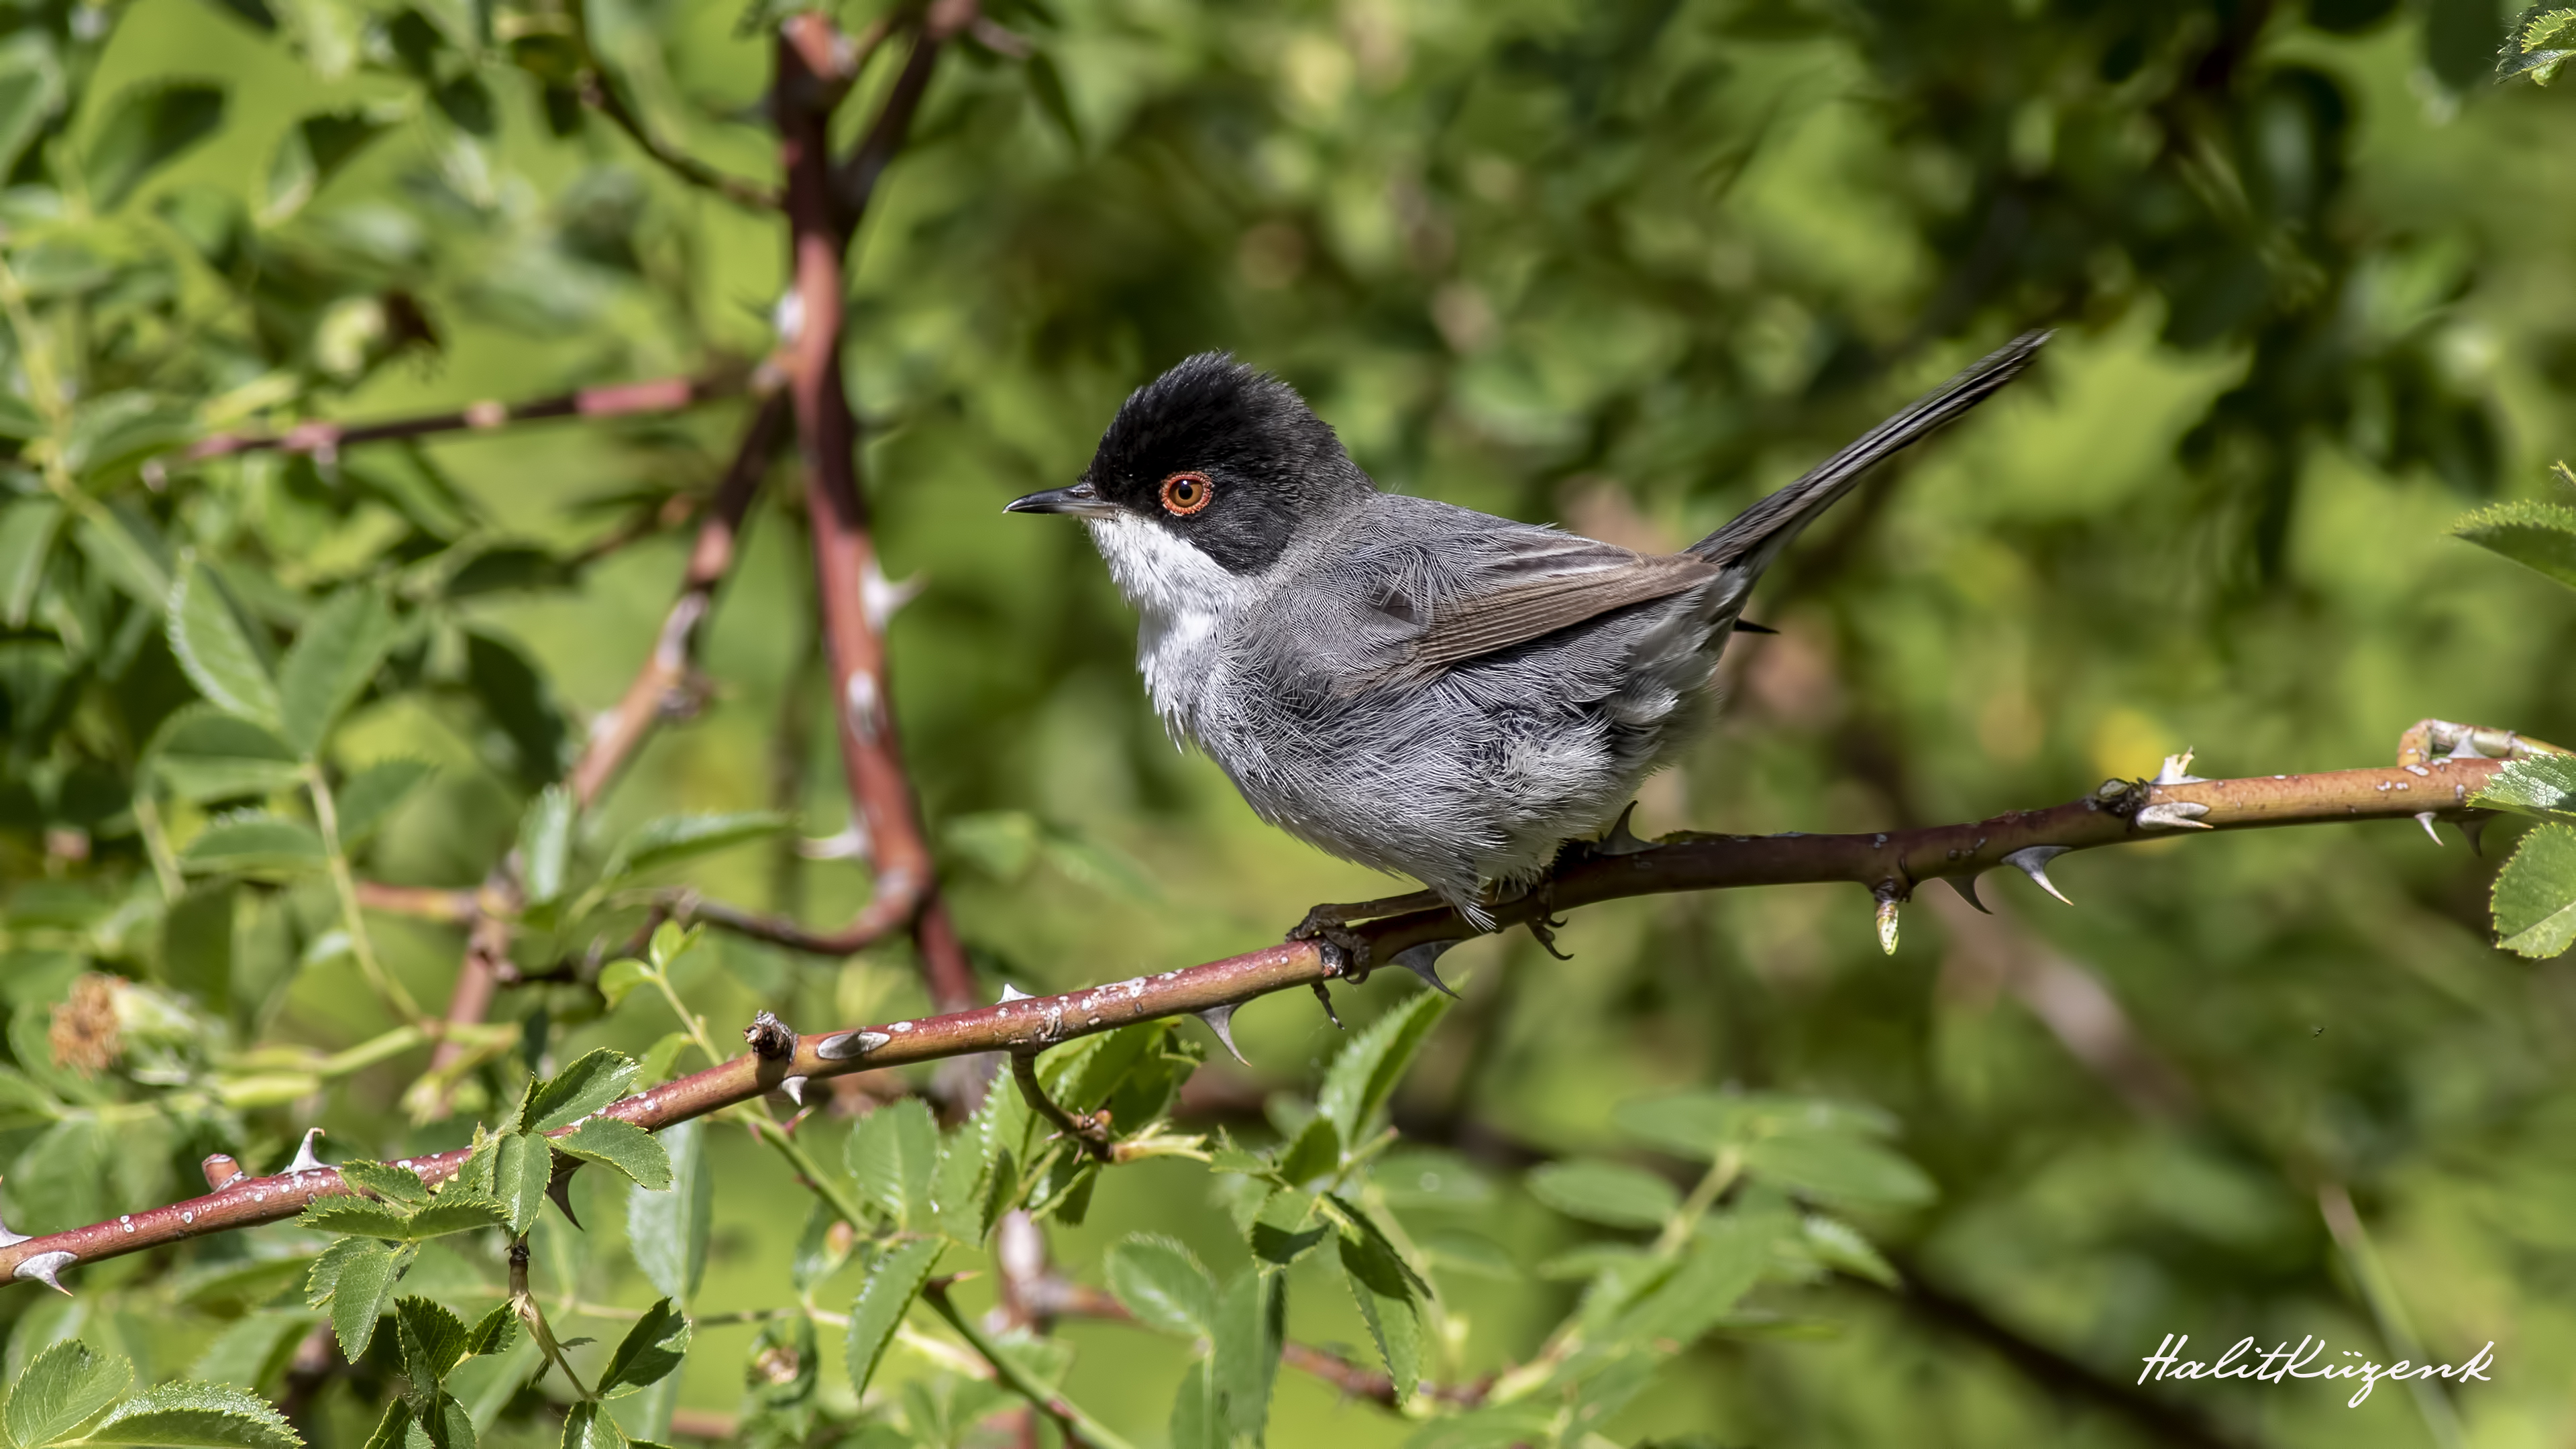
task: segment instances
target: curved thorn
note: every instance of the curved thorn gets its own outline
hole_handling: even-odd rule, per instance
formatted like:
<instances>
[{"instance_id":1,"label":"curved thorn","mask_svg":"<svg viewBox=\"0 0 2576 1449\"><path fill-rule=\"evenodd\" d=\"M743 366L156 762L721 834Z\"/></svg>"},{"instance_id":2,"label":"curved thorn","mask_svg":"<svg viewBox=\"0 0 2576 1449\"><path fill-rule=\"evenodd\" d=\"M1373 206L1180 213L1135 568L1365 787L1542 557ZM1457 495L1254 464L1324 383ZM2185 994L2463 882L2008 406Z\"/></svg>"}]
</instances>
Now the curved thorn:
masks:
<instances>
[{"instance_id":1,"label":"curved thorn","mask_svg":"<svg viewBox=\"0 0 2576 1449\"><path fill-rule=\"evenodd\" d=\"M1431 988L1455 999L1463 999L1438 976L1435 964L1439 957L1458 943L1454 938L1420 943L1398 952L1394 958L1394 963L1412 972ZM1541 939L1553 953L1553 945L1542 935Z\"/></svg>"},{"instance_id":2,"label":"curved thorn","mask_svg":"<svg viewBox=\"0 0 2576 1449\"><path fill-rule=\"evenodd\" d=\"M1632 800L1621 813L1605 835L1593 847L1593 853L1602 856L1618 856L1639 853L1652 848L1651 843L1638 838L1631 832L1630 823L1638 804Z\"/></svg>"},{"instance_id":3,"label":"curved thorn","mask_svg":"<svg viewBox=\"0 0 2576 1449\"><path fill-rule=\"evenodd\" d=\"M1197 1016L1216 1036L1229 1053L1240 1063L1249 1066L1248 1060L1240 1050L1231 1032L1231 1021L1239 1003L1229 1003L1197 1012Z\"/></svg>"},{"instance_id":4,"label":"curved thorn","mask_svg":"<svg viewBox=\"0 0 2576 1449\"><path fill-rule=\"evenodd\" d=\"M2439 835L2435 828L2436 813L2429 810L2418 813L2413 817L2423 828L2428 837L2439 847L2442 843Z\"/></svg>"},{"instance_id":5,"label":"curved thorn","mask_svg":"<svg viewBox=\"0 0 2576 1449\"><path fill-rule=\"evenodd\" d=\"M561 1210L566 1219L578 1230L585 1230L574 1212L569 1195L569 1185L582 1160L563 1153L556 1153L545 1195Z\"/></svg>"},{"instance_id":6,"label":"curved thorn","mask_svg":"<svg viewBox=\"0 0 2576 1449\"><path fill-rule=\"evenodd\" d=\"M801 1109L805 1104L805 1092L810 1078L799 1075L783 1078L779 1084L779 1090L786 1095Z\"/></svg>"},{"instance_id":7,"label":"curved thorn","mask_svg":"<svg viewBox=\"0 0 2576 1449\"><path fill-rule=\"evenodd\" d=\"M2490 817L2482 816L2462 817L2454 822L2461 830L2474 854L2482 857L2482 836Z\"/></svg>"},{"instance_id":8,"label":"curved thorn","mask_svg":"<svg viewBox=\"0 0 2576 1449\"><path fill-rule=\"evenodd\" d=\"M327 1166L318 1159L315 1150L315 1142L324 1135L323 1129L315 1127L307 1130L295 1156L285 1171L290 1174L318 1170Z\"/></svg>"},{"instance_id":9,"label":"curved thorn","mask_svg":"<svg viewBox=\"0 0 2576 1449\"><path fill-rule=\"evenodd\" d=\"M1980 912L1991 915L1991 909L1985 906L1979 896L1976 889L1977 876L1973 873L1939 877L1952 887L1967 903Z\"/></svg>"},{"instance_id":10,"label":"curved thorn","mask_svg":"<svg viewBox=\"0 0 2576 1449\"><path fill-rule=\"evenodd\" d=\"M1032 994L1021 991L1013 984L1004 982L997 1002L1005 1004L1013 1001L1033 999Z\"/></svg>"},{"instance_id":11,"label":"curved thorn","mask_svg":"<svg viewBox=\"0 0 2576 1449\"><path fill-rule=\"evenodd\" d=\"M61 1270L77 1262L77 1256L69 1251L55 1250L31 1256L16 1267L13 1276L19 1281L38 1281L66 1296L72 1296L70 1291L59 1282L58 1275Z\"/></svg>"},{"instance_id":12,"label":"curved thorn","mask_svg":"<svg viewBox=\"0 0 2576 1449\"><path fill-rule=\"evenodd\" d=\"M887 1045L893 1039L887 1033L860 1030L844 1032L827 1037L816 1045L816 1055L827 1062L854 1059Z\"/></svg>"},{"instance_id":13,"label":"curved thorn","mask_svg":"<svg viewBox=\"0 0 2576 1449\"><path fill-rule=\"evenodd\" d=\"M2052 883L2045 868L2052 859L2069 852L2070 847L2054 845L2034 845L2010 853L2003 857L2004 862L2024 871L2039 887L2063 903L2072 905L2072 901Z\"/></svg>"}]
</instances>

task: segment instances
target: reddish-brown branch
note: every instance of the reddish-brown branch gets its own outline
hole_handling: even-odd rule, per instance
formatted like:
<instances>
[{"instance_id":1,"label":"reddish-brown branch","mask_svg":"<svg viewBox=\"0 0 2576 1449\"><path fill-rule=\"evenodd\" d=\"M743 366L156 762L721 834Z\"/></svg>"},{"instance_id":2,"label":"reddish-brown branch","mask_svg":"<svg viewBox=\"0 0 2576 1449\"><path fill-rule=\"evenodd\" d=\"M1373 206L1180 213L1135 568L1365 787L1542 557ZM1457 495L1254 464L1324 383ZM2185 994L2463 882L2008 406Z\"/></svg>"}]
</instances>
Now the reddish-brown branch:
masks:
<instances>
[{"instance_id":1,"label":"reddish-brown branch","mask_svg":"<svg viewBox=\"0 0 2576 1449\"><path fill-rule=\"evenodd\" d=\"M521 404L481 401L453 411L372 424L348 425L328 420L308 420L281 434L220 433L196 441L179 456L189 462L258 451L281 451L329 456L348 446L456 431L487 431L518 422L565 417L601 418L675 411L740 390L741 377L720 375L706 378L671 378L598 387Z\"/></svg>"},{"instance_id":2,"label":"reddish-brown branch","mask_svg":"<svg viewBox=\"0 0 2576 1449\"><path fill-rule=\"evenodd\" d=\"M2009 813L1983 822L1872 835L1677 836L1627 854L1576 860L1556 872L1544 897L1557 910L1623 897L1757 885L1850 881L1878 892L1889 882L1972 876L2033 845L2075 851L2167 834L2135 824L2137 810L2158 805L2204 805L2200 821L2214 831L2453 814L2504 766L2485 759L2448 759L2426 765L2131 787L2108 806L2099 794L2049 809ZM1025 998L921 1019L802 1035L792 1056L770 1059L746 1055L608 1106L606 1113L653 1131L764 1095L789 1077L822 1078L984 1053L1033 1051L1133 1023L1233 1006L1279 991L1317 986L1334 976L1316 942L1292 941L1207 964L1046 997ZM314 1198L347 1192L335 1171L233 1179L205 1197L0 1247L0 1271L19 1276L38 1259L47 1270L291 1217ZM1424 911L1355 925L1370 961L1385 961L1405 946L1472 935L1472 927L1447 911ZM428 1182L443 1181L463 1161L463 1150L410 1159ZM1542 907L1533 899L1503 909L1504 925L1531 917Z\"/></svg>"},{"instance_id":3,"label":"reddish-brown branch","mask_svg":"<svg viewBox=\"0 0 2576 1449\"><path fill-rule=\"evenodd\" d=\"M794 401L814 546L818 603L832 675L841 752L855 823L865 832L875 875L872 899L843 931L798 941L803 948L842 955L907 929L914 934L931 999L942 1010L956 1009L976 996L973 973L938 897L935 871L897 739L886 654L869 596L882 584L857 471L857 429L842 375L844 259L858 214L836 201L826 101L836 90L832 78L816 73L795 37L782 34L777 45L777 119L786 166L795 321L789 343L789 392ZM900 134L918 97L899 85L869 135Z\"/></svg>"}]
</instances>

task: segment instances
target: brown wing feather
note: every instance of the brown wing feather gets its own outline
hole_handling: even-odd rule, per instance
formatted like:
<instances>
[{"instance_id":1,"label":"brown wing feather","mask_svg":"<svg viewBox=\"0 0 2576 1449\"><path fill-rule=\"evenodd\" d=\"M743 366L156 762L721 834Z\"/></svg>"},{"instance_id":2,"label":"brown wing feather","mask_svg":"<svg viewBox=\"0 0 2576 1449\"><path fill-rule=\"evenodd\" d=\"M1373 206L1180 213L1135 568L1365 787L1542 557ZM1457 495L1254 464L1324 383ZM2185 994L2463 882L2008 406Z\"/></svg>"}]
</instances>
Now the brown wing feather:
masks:
<instances>
[{"instance_id":1,"label":"brown wing feather","mask_svg":"<svg viewBox=\"0 0 2576 1449\"><path fill-rule=\"evenodd\" d=\"M1676 595L1718 576L1721 567L1689 553L1655 557L1631 556L1631 562L1521 580L1445 601L1434 609L1429 624L1407 652L1404 672L1417 677L1433 674L1469 659L1518 645L1622 607Z\"/></svg>"}]
</instances>

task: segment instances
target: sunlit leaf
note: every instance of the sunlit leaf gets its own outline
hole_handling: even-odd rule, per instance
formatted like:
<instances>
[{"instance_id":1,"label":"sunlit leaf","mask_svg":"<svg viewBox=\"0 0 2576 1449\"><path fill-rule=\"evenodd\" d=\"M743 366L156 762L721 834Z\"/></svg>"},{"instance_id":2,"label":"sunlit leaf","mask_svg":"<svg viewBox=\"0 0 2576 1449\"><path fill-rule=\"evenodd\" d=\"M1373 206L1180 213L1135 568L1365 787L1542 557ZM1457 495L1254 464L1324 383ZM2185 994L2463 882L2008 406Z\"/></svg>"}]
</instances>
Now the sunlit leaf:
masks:
<instances>
[{"instance_id":1,"label":"sunlit leaf","mask_svg":"<svg viewBox=\"0 0 2576 1449\"><path fill-rule=\"evenodd\" d=\"M648 1191L666 1190L672 1183L672 1168L667 1153L651 1133L617 1117L595 1116L582 1122L569 1133L549 1139L555 1151L611 1168Z\"/></svg>"},{"instance_id":2,"label":"sunlit leaf","mask_svg":"<svg viewBox=\"0 0 2576 1449\"><path fill-rule=\"evenodd\" d=\"M665 1129L658 1135L668 1157L672 1183L664 1190L651 1190L639 1185L630 1188L628 1200L628 1241L639 1268L665 1299L687 1304L698 1290L706 1266L713 1205L714 1175L706 1165L703 1122L694 1120Z\"/></svg>"},{"instance_id":3,"label":"sunlit leaf","mask_svg":"<svg viewBox=\"0 0 2576 1449\"><path fill-rule=\"evenodd\" d=\"M939 1151L939 1132L927 1106L919 1098L907 1097L870 1112L855 1125L845 1147L846 1164L863 1202L885 1215L898 1228L924 1229L929 1226L933 1179Z\"/></svg>"},{"instance_id":4,"label":"sunlit leaf","mask_svg":"<svg viewBox=\"0 0 2576 1449\"><path fill-rule=\"evenodd\" d=\"M2576 507L2533 500L2517 500L2492 506L2462 520L2454 529L2455 534L2569 586L2576 586Z\"/></svg>"},{"instance_id":5,"label":"sunlit leaf","mask_svg":"<svg viewBox=\"0 0 2576 1449\"><path fill-rule=\"evenodd\" d=\"M2542 958L2558 956L2576 941L2576 828L2547 823L2531 830L2497 876L2491 898L2499 946L2527 957Z\"/></svg>"},{"instance_id":6,"label":"sunlit leaf","mask_svg":"<svg viewBox=\"0 0 2576 1449\"><path fill-rule=\"evenodd\" d=\"M2576 756L2547 755L2509 761L2469 802L2474 805L2510 810L2558 820L2562 823L2576 823Z\"/></svg>"},{"instance_id":7,"label":"sunlit leaf","mask_svg":"<svg viewBox=\"0 0 2576 1449\"><path fill-rule=\"evenodd\" d=\"M1264 1436L1283 1341L1286 1305L1284 1276L1255 1268L1244 1271L1228 1284L1219 1301L1210 1372L1220 1415L1230 1434L1260 1442Z\"/></svg>"},{"instance_id":8,"label":"sunlit leaf","mask_svg":"<svg viewBox=\"0 0 2576 1449\"><path fill-rule=\"evenodd\" d=\"M636 1063L622 1053L603 1048L585 1054L536 1087L527 1101L522 1129L531 1132L548 1132L571 1124L632 1093L639 1074Z\"/></svg>"},{"instance_id":9,"label":"sunlit leaf","mask_svg":"<svg viewBox=\"0 0 2576 1449\"><path fill-rule=\"evenodd\" d=\"M271 875L290 875L322 869L328 857L320 835L302 822L254 811L220 817L197 836L179 853L182 868L193 873L237 872Z\"/></svg>"},{"instance_id":10,"label":"sunlit leaf","mask_svg":"<svg viewBox=\"0 0 2576 1449\"><path fill-rule=\"evenodd\" d=\"M1354 1035L1329 1067L1317 1102L1320 1113L1333 1122L1343 1145L1356 1145L1393 1092L1408 1066L1452 1001L1448 997L1425 990L1407 996L1401 1004Z\"/></svg>"},{"instance_id":11,"label":"sunlit leaf","mask_svg":"<svg viewBox=\"0 0 2576 1449\"><path fill-rule=\"evenodd\" d=\"M570 856L575 808L571 795L561 784L550 784L531 800L522 818L517 841L521 864L521 878L525 898L531 907L551 904L563 895Z\"/></svg>"},{"instance_id":12,"label":"sunlit leaf","mask_svg":"<svg viewBox=\"0 0 2576 1449\"><path fill-rule=\"evenodd\" d=\"M1143 1325L1183 1337L1212 1338L1218 1293L1213 1278L1186 1247L1169 1237L1134 1235L1110 1247L1103 1262L1106 1284L1124 1307Z\"/></svg>"},{"instance_id":13,"label":"sunlit leaf","mask_svg":"<svg viewBox=\"0 0 2576 1449\"><path fill-rule=\"evenodd\" d=\"M469 1328L449 1309L431 1300L415 1296L399 1297L394 1306L400 1353L405 1372L417 1389L444 1379L469 1353Z\"/></svg>"},{"instance_id":14,"label":"sunlit leaf","mask_svg":"<svg viewBox=\"0 0 2576 1449\"><path fill-rule=\"evenodd\" d=\"M120 1358L100 1355L75 1339L53 1343L31 1358L12 1387L0 1421L15 1449L37 1449L61 1439L114 1402L132 1379L131 1364Z\"/></svg>"},{"instance_id":15,"label":"sunlit leaf","mask_svg":"<svg viewBox=\"0 0 2576 1449\"><path fill-rule=\"evenodd\" d=\"M171 1449L301 1449L303 1441L280 1412L263 1399L226 1386L185 1382L160 1385L116 1407L83 1442L105 1445L167 1446Z\"/></svg>"},{"instance_id":16,"label":"sunlit leaf","mask_svg":"<svg viewBox=\"0 0 2576 1449\"><path fill-rule=\"evenodd\" d=\"M924 1238L900 1241L874 1262L851 1308L846 1340L847 1377L854 1393L863 1394L909 1306L926 1281L944 1246L940 1240Z\"/></svg>"},{"instance_id":17,"label":"sunlit leaf","mask_svg":"<svg viewBox=\"0 0 2576 1449\"><path fill-rule=\"evenodd\" d=\"M690 1324L668 1298L655 1302L622 1338L601 1375L596 1391L605 1399L636 1391L665 1377L678 1368L685 1357L691 1334Z\"/></svg>"},{"instance_id":18,"label":"sunlit leaf","mask_svg":"<svg viewBox=\"0 0 2576 1449\"><path fill-rule=\"evenodd\" d=\"M272 794L298 785L301 768L293 750L265 726L203 703L183 707L164 725L148 753L154 772L172 793L183 800L204 801Z\"/></svg>"}]
</instances>

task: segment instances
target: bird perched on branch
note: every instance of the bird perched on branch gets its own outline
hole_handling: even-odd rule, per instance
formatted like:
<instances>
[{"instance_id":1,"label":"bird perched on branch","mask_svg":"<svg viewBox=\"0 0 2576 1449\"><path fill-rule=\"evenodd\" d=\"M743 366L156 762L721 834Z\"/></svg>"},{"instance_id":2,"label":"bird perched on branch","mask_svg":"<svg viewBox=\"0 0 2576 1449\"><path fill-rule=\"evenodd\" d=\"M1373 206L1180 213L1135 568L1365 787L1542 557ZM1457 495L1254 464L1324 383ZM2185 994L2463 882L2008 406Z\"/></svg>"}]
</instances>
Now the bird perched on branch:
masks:
<instances>
[{"instance_id":1,"label":"bird perched on branch","mask_svg":"<svg viewBox=\"0 0 2576 1449\"><path fill-rule=\"evenodd\" d=\"M1190 357L1126 399L1079 482L1014 500L1007 510L1082 517L1120 590L1140 614L1139 669L1167 727L1209 753L1263 818L1341 858L1416 878L1480 928L1491 926L1490 908L1543 876L1565 842L1597 836L1711 709L1711 674L1756 581L1788 542L1877 463L1982 401L2027 368L2047 334L2021 336L1683 552L1653 557L1557 530L1379 490L1291 386L1215 352Z\"/></svg>"}]
</instances>

